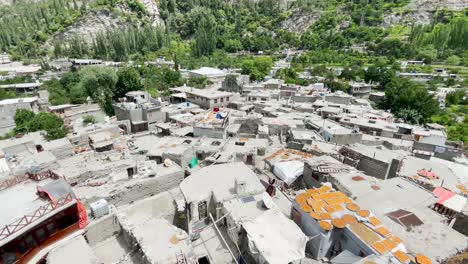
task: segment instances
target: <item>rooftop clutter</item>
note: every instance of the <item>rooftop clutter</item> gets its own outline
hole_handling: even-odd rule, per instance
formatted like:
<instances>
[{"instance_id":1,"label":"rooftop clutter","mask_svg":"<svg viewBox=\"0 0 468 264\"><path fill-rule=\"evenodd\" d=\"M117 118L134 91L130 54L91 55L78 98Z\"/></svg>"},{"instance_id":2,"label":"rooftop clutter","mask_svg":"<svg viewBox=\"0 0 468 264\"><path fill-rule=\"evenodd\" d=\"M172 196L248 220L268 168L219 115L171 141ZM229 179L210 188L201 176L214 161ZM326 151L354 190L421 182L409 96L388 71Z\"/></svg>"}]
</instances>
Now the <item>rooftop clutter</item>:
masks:
<instances>
[{"instance_id":1,"label":"rooftop clutter","mask_svg":"<svg viewBox=\"0 0 468 264\"><path fill-rule=\"evenodd\" d=\"M301 227L306 234L315 230L315 235L332 241L330 248L325 248L318 242L311 242L319 248L317 255L318 258L322 254L320 250L327 251L332 250L331 257L336 247L340 247L340 250L348 250L357 255L365 258L374 255L384 255L393 261L399 261L396 263L410 263L410 261L417 263L432 263L429 258L421 254L416 255L409 253L402 240L396 236L386 227L382 223L371 211L361 207L343 193L332 189L329 185L324 185L315 189L309 189L299 194L295 198L294 208L299 212L302 217L300 224ZM352 246L347 242L346 237L354 238L360 240ZM341 233L340 236L331 234L335 232ZM294 215L293 211L293 219L298 219Z\"/></svg>"}]
</instances>

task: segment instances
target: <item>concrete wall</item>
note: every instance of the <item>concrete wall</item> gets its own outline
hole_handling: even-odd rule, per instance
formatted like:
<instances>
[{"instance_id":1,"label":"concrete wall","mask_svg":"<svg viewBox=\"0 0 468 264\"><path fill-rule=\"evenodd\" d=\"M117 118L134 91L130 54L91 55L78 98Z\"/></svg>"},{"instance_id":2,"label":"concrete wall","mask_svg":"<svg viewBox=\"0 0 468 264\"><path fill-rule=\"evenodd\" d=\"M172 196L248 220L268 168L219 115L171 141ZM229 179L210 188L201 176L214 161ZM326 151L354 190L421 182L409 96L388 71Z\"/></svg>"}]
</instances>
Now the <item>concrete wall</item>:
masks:
<instances>
[{"instance_id":1,"label":"concrete wall","mask_svg":"<svg viewBox=\"0 0 468 264\"><path fill-rule=\"evenodd\" d=\"M162 123L166 122L166 112L162 112L160 109L156 109L153 111L149 112L145 112L145 116L146 120L150 123Z\"/></svg>"},{"instance_id":2,"label":"concrete wall","mask_svg":"<svg viewBox=\"0 0 468 264\"><path fill-rule=\"evenodd\" d=\"M178 187L184 178L184 172L181 170L170 174L160 176L156 175L156 177L137 181L135 181L135 184L123 189L119 192L114 194L110 197L105 197L109 203L119 206L143 199L169 190Z\"/></svg>"},{"instance_id":3,"label":"concrete wall","mask_svg":"<svg viewBox=\"0 0 468 264\"><path fill-rule=\"evenodd\" d=\"M434 152L435 157L447 160L452 160L456 157L458 157L462 155L464 150L460 149L453 148L446 146L439 146L431 144L418 142L414 142L413 146L413 150L421 150L430 152Z\"/></svg>"},{"instance_id":4,"label":"concrete wall","mask_svg":"<svg viewBox=\"0 0 468 264\"><path fill-rule=\"evenodd\" d=\"M226 138L226 133L225 129L218 129L199 127L194 127L193 130L194 137L202 137L215 138L222 139Z\"/></svg>"},{"instance_id":5,"label":"concrete wall","mask_svg":"<svg viewBox=\"0 0 468 264\"><path fill-rule=\"evenodd\" d=\"M324 139L329 142L335 143L341 145L360 143L362 140L362 134L360 133L339 134L331 134L325 130L324 135Z\"/></svg>"},{"instance_id":6,"label":"concrete wall","mask_svg":"<svg viewBox=\"0 0 468 264\"><path fill-rule=\"evenodd\" d=\"M287 125L267 124L269 133L270 136L282 134L284 135L289 132L290 127Z\"/></svg>"},{"instance_id":7,"label":"concrete wall","mask_svg":"<svg viewBox=\"0 0 468 264\"><path fill-rule=\"evenodd\" d=\"M36 153L36 150L35 145L33 141L28 141L28 142L21 144L16 145L8 147L2 149L3 152L7 154L15 155L26 151Z\"/></svg>"},{"instance_id":8,"label":"concrete wall","mask_svg":"<svg viewBox=\"0 0 468 264\"><path fill-rule=\"evenodd\" d=\"M37 101L35 102L30 103L28 102L20 102L12 104L8 104L0 105L0 112L2 116L13 116L18 109L23 109L30 110L34 112L38 112L38 105Z\"/></svg>"},{"instance_id":9,"label":"concrete wall","mask_svg":"<svg viewBox=\"0 0 468 264\"><path fill-rule=\"evenodd\" d=\"M194 150L192 147L188 146L183 152L177 155L174 154L169 152L164 152L162 155L162 160L163 162L166 158L171 160L177 164L183 168L181 169L186 169L191 159L196 155Z\"/></svg>"},{"instance_id":10,"label":"concrete wall","mask_svg":"<svg viewBox=\"0 0 468 264\"><path fill-rule=\"evenodd\" d=\"M305 144L300 142L293 141L289 141L288 140L287 145L288 148L297 150L302 151L303 148Z\"/></svg>"},{"instance_id":11,"label":"concrete wall","mask_svg":"<svg viewBox=\"0 0 468 264\"><path fill-rule=\"evenodd\" d=\"M462 213L458 213L460 214L457 214L455 222L453 226L453 229L457 231L466 236L468 236L468 216Z\"/></svg>"},{"instance_id":12,"label":"concrete wall","mask_svg":"<svg viewBox=\"0 0 468 264\"><path fill-rule=\"evenodd\" d=\"M393 159L390 165L390 167L386 176L386 180L387 179L393 178L397 176L398 169L400 165L400 160L394 159Z\"/></svg>"},{"instance_id":13,"label":"concrete wall","mask_svg":"<svg viewBox=\"0 0 468 264\"><path fill-rule=\"evenodd\" d=\"M331 95L327 95L326 97L325 95L325 101L338 104L350 104L353 99L353 97L335 96Z\"/></svg>"},{"instance_id":14,"label":"concrete wall","mask_svg":"<svg viewBox=\"0 0 468 264\"><path fill-rule=\"evenodd\" d=\"M191 97L188 96L187 100L196 104L203 108L208 109L216 107L225 107L229 104L231 100L231 96L226 96L221 98L213 99L204 98L194 95ZM221 102L221 99L223 99L223 102Z\"/></svg>"},{"instance_id":15,"label":"concrete wall","mask_svg":"<svg viewBox=\"0 0 468 264\"><path fill-rule=\"evenodd\" d=\"M86 234L85 235L87 241L90 245L92 247L101 242L111 237L120 233L121 232L121 228L116 216L114 215L108 215L90 223L85 229Z\"/></svg>"},{"instance_id":16,"label":"concrete wall","mask_svg":"<svg viewBox=\"0 0 468 264\"><path fill-rule=\"evenodd\" d=\"M422 137L419 141L420 143L424 143L441 146L445 145L447 138L444 136L442 136L433 135L426 137Z\"/></svg>"},{"instance_id":17,"label":"concrete wall","mask_svg":"<svg viewBox=\"0 0 468 264\"><path fill-rule=\"evenodd\" d=\"M326 232L319 226L318 222L314 219L307 213L302 212L299 208L297 203L293 202L293 216L294 221L299 225L304 234L310 237L315 237L314 239L309 241L306 246L306 252L310 254L315 258L318 259L326 256L330 247L333 243L332 234L334 231L330 232ZM298 220L294 215L300 215Z\"/></svg>"},{"instance_id":18,"label":"concrete wall","mask_svg":"<svg viewBox=\"0 0 468 264\"><path fill-rule=\"evenodd\" d=\"M363 156L360 160L358 164L358 169L363 171L368 175L373 176L380 179L385 179L386 177L387 172L389 164L372 158Z\"/></svg>"},{"instance_id":19,"label":"concrete wall","mask_svg":"<svg viewBox=\"0 0 468 264\"><path fill-rule=\"evenodd\" d=\"M358 256L362 253L366 256L370 255L374 253L371 247L364 242L347 227L343 229L342 230L339 240L342 246L343 250L347 250Z\"/></svg>"},{"instance_id":20,"label":"concrete wall","mask_svg":"<svg viewBox=\"0 0 468 264\"><path fill-rule=\"evenodd\" d=\"M320 97L316 96L297 95L296 95L295 94L292 98L292 101L299 103L312 103L320 99Z\"/></svg>"}]
</instances>

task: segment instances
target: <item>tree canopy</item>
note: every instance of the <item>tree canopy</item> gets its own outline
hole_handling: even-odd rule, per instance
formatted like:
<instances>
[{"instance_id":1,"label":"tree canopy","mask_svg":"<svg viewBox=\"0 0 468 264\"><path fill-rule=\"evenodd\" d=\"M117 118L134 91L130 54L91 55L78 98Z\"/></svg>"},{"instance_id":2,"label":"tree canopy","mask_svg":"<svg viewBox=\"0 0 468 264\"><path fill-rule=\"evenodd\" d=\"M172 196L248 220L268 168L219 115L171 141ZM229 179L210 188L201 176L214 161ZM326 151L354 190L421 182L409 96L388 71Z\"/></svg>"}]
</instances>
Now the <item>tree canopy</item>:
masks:
<instances>
[{"instance_id":1,"label":"tree canopy","mask_svg":"<svg viewBox=\"0 0 468 264\"><path fill-rule=\"evenodd\" d=\"M408 122L413 123L421 123L439 111L439 103L423 86L403 78L394 78L387 86L385 93L385 98L380 102L379 106L384 109L389 110L398 117L403 119Z\"/></svg>"},{"instance_id":2,"label":"tree canopy","mask_svg":"<svg viewBox=\"0 0 468 264\"><path fill-rule=\"evenodd\" d=\"M22 109L18 109L15 114L14 118L16 127L13 134L33 132L42 130L46 131L46 139L51 140L62 138L66 136L66 131L63 120L58 116L52 113L46 112L40 112L36 114L30 110Z\"/></svg>"}]
</instances>

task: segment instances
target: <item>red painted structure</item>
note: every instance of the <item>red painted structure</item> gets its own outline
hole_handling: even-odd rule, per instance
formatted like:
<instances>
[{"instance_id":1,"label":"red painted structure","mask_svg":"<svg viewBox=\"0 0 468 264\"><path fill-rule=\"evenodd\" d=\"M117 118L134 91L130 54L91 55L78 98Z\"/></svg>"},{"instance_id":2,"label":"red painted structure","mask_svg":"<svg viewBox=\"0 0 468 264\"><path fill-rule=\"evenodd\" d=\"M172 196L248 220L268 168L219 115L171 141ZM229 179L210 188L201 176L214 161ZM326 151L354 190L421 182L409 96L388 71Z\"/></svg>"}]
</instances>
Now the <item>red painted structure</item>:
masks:
<instances>
[{"instance_id":1,"label":"red painted structure","mask_svg":"<svg viewBox=\"0 0 468 264\"><path fill-rule=\"evenodd\" d=\"M68 230L79 228L84 228L88 223L86 210L82 203L74 197L73 193L69 193L61 197L53 197L47 195L49 202L41 206L34 211L23 216L16 220L12 223L0 228L0 264L21 263L26 259L30 258L32 254L52 241L60 240ZM0 183L0 191L29 179L36 181L40 181L47 178L58 179L58 175L50 171L46 172L21 176L7 182Z\"/></svg>"}]
</instances>

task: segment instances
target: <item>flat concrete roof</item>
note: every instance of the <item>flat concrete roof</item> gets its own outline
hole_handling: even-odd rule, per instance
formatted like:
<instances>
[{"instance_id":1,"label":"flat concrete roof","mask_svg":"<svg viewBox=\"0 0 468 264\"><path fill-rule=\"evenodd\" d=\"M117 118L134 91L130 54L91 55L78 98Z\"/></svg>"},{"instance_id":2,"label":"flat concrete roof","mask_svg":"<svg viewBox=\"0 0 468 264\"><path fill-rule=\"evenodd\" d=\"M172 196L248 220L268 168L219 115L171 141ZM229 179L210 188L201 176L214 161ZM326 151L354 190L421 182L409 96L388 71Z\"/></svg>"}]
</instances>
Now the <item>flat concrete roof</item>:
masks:
<instances>
[{"instance_id":1,"label":"flat concrete roof","mask_svg":"<svg viewBox=\"0 0 468 264\"><path fill-rule=\"evenodd\" d=\"M399 175L416 178L419 182L420 181L431 184L435 187L442 186L451 190L456 191L458 190L457 186L461 183L450 167L450 164L445 164L441 162L437 162L436 160L426 160L418 158L412 156L408 156L403 159L401 167L399 171ZM422 176L418 176L418 170L423 170L421 169L429 170L440 178L432 180ZM467 171L465 169L465 176Z\"/></svg>"},{"instance_id":2,"label":"flat concrete roof","mask_svg":"<svg viewBox=\"0 0 468 264\"><path fill-rule=\"evenodd\" d=\"M98 264L102 263L94 253L90 246L87 243L83 236L79 236L75 238L58 247L53 249L48 253L47 258L47 263L54 264L70 263L71 264Z\"/></svg>"},{"instance_id":3,"label":"flat concrete roof","mask_svg":"<svg viewBox=\"0 0 468 264\"><path fill-rule=\"evenodd\" d=\"M443 222L446 218L429 208L432 205L438 200L431 192L421 188L416 184L398 177L383 181L379 185L380 189L362 195L356 198L356 202L360 205L370 210L386 225L391 229L393 234L403 239L409 252L420 252L435 260L440 261L448 257L457 253L457 250L462 250L468 247L468 239L464 236L451 228ZM409 229L391 220L386 214L400 209L406 210L415 214L423 223L422 225Z\"/></svg>"},{"instance_id":4,"label":"flat concrete roof","mask_svg":"<svg viewBox=\"0 0 468 264\"><path fill-rule=\"evenodd\" d=\"M148 259L149 263L177 263L179 253L180 254L184 254L187 259L192 261L196 259L194 255L188 234L184 231L174 226L164 219L159 219L153 218L135 227L132 231L133 236L136 238L146 258Z\"/></svg>"},{"instance_id":5,"label":"flat concrete roof","mask_svg":"<svg viewBox=\"0 0 468 264\"><path fill-rule=\"evenodd\" d=\"M16 220L22 217L26 214L33 212L41 206L45 205L49 203L47 200L40 199L38 195L36 194L39 184L31 180L27 180L23 182L1 191L0 192L0 201L9 201L0 203L0 211L2 212L0 215L0 226L2 227L8 224L12 223ZM54 181L50 179L40 182L40 186L45 184Z\"/></svg>"},{"instance_id":6,"label":"flat concrete roof","mask_svg":"<svg viewBox=\"0 0 468 264\"><path fill-rule=\"evenodd\" d=\"M265 189L253 171L242 162L215 165L204 167L197 171L187 178L180 184L180 188L184 196L187 203L195 202L209 197L212 195L219 201L226 201L238 196L235 192L235 184L236 180L242 180L246 182L245 195L263 193Z\"/></svg>"},{"instance_id":7,"label":"flat concrete roof","mask_svg":"<svg viewBox=\"0 0 468 264\"><path fill-rule=\"evenodd\" d=\"M361 144L357 143L350 146L348 148L364 156L381 161L388 163L392 161L392 159L401 159L409 154L408 152L399 150L390 150L383 147L378 148L373 146L368 146Z\"/></svg>"},{"instance_id":8,"label":"flat concrete roof","mask_svg":"<svg viewBox=\"0 0 468 264\"><path fill-rule=\"evenodd\" d=\"M187 94L191 94L197 96L204 97L202 98L214 99L224 97L230 97L234 95L230 92L226 92L220 91L216 89L199 89L191 87L183 86L182 87L172 88L171 90L178 92L183 92Z\"/></svg>"},{"instance_id":9,"label":"flat concrete roof","mask_svg":"<svg viewBox=\"0 0 468 264\"><path fill-rule=\"evenodd\" d=\"M24 97L26 98L21 98L5 99L0 101L0 105L6 105L22 103L30 103L38 101L38 97Z\"/></svg>"}]
</instances>

